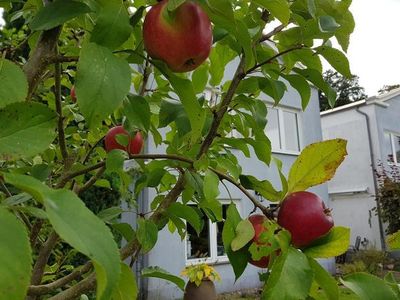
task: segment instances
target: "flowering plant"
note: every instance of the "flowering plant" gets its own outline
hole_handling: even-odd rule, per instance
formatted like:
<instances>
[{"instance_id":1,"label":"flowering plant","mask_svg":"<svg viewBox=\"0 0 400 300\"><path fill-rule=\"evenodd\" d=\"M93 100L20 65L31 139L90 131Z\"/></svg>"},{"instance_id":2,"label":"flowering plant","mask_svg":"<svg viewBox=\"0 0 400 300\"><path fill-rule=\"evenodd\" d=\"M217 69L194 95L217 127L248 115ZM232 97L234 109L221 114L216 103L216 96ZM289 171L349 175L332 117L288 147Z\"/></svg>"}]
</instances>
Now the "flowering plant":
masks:
<instances>
[{"instance_id":1,"label":"flowering plant","mask_svg":"<svg viewBox=\"0 0 400 300\"><path fill-rule=\"evenodd\" d=\"M182 270L181 275L184 276L188 277L189 281L194 283L198 286L201 284L202 280L212 280L210 281L220 280L220 276L219 275L215 270L214 268L205 263L200 263L202 264L198 264L187 266Z\"/></svg>"}]
</instances>

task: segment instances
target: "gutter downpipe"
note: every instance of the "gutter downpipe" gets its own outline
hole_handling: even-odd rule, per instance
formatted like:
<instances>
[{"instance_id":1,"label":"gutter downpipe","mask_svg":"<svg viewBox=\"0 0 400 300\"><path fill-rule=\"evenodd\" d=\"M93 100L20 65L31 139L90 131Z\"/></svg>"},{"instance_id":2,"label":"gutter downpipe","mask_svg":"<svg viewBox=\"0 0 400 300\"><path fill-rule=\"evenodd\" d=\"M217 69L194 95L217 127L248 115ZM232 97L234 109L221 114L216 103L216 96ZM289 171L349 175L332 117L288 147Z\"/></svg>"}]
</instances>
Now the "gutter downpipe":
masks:
<instances>
[{"instance_id":1,"label":"gutter downpipe","mask_svg":"<svg viewBox=\"0 0 400 300\"><path fill-rule=\"evenodd\" d=\"M366 113L360 110L360 107L356 107L356 111L365 117L367 128L368 140L370 151L371 168L372 170L375 193L375 197L378 190L378 185L377 180L375 174L375 157L373 149L372 138L370 126L370 116ZM378 201L376 201L378 217L379 228L381 245L383 251L386 252L386 244L385 242L383 226L381 218L381 209L380 205Z\"/></svg>"}]
</instances>

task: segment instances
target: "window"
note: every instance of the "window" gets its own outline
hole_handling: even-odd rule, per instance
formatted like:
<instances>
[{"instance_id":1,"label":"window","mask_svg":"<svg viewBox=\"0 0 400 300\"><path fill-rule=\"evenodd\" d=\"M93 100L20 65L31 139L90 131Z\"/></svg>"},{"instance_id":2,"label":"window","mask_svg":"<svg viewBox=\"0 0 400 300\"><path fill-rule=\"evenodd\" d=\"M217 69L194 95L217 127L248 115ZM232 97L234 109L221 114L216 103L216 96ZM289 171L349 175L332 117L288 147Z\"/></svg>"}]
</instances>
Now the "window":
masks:
<instances>
[{"instance_id":1,"label":"window","mask_svg":"<svg viewBox=\"0 0 400 300\"><path fill-rule=\"evenodd\" d=\"M391 133L389 132L385 132L384 135L384 142L386 149L389 149L389 161L392 162L397 165L400 165L400 134Z\"/></svg>"},{"instance_id":2,"label":"window","mask_svg":"<svg viewBox=\"0 0 400 300\"><path fill-rule=\"evenodd\" d=\"M213 263L228 260L224 248L222 239L223 221L219 222L213 223L205 216L203 216L204 224L203 229L198 236L196 232L190 224L187 224L186 246L186 259L188 263L202 262ZM225 221L227 209L230 203L230 199L229 201L222 201L222 215L223 219Z\"/></svg>"},{"instance_id":3,"label":"window","mask_svg":"<svg viewBox=\"0 0 400 300\"><path fill-rule=\"evenodd\" d=\"M297 111L283 108L276 108L268 107L268 122L266 128L266 133L271 141L273 151L278 152L284 152L293 153L297 154L300 150L300 144L299 121L299 115Z\"/></svg>"}]
</instances>

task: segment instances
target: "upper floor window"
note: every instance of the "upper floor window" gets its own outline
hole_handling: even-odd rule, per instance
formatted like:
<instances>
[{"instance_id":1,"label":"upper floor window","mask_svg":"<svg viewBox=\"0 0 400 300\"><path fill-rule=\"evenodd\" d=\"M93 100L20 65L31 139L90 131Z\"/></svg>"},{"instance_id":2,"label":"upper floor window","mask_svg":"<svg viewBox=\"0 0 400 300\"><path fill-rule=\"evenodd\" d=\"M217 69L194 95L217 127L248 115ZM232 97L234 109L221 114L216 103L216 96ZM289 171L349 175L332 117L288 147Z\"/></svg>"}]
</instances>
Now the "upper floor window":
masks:
<instances>
[{"instance_id":1,"label":"upper floor window","mask_svg":"<svg viewBox=\"0 0 400 300\"><path fill-rule=\"evenodd\" d=\"M389 161L392 162L397 165L400 165L400 134L391 133L389 132L385 132L384 137L384 141L386 149L389 149Z\"/></svg>"},{"instance_id":2,"label":"upper floor window","mask_svg":"<svg viewBox=\"0 0 400 300\"><path fill-rule=\"evenodd\" d=\"M298 153L300 150L300 136L299 119L299 115L297 111L283 108L276 108L268 107L268 122L266 128L266 133L271 141L272 146L272 150L276 152L281 152Z\"/></svg>"}]
</instances>

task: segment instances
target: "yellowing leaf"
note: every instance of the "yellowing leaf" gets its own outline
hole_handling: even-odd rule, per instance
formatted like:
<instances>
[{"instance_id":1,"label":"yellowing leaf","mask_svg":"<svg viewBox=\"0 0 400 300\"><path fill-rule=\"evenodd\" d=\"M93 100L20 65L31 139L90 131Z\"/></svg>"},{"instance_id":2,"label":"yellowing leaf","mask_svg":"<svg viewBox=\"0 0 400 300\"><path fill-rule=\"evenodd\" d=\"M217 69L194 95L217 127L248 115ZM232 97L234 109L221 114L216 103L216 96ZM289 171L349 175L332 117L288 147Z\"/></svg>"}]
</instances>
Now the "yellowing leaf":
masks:
<instances>
[{"instance_id":1,"label":"yellowing leaf","mask_svg":"<svg viewBox=\"0 0 400 300\"><path fill-rule=\"evenodd\" d=\"M288 182L288 191L289 193L306 190L310 187L323 183L331 179L334 175L338 167L344 159L347 154L346 147L348 141L341 139L335 139L311 144L304 149L293 164L289 173Z\"/></svg>"}]
</instances>

